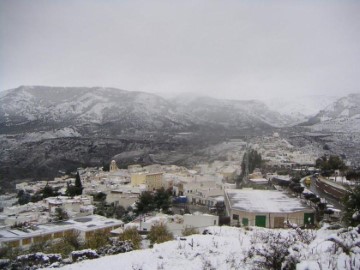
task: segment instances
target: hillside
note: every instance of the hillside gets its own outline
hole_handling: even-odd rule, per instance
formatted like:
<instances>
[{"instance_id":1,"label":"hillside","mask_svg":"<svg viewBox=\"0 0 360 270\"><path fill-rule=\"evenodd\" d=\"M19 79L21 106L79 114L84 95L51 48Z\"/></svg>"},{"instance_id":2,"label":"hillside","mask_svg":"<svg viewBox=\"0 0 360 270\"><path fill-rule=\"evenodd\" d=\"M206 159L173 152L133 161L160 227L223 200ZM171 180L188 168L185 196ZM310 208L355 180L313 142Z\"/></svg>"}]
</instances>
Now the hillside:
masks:
<instances>
[{"instance_id":1,"label":"hillside","mask_svg":"<svg viewBox=\"0 0 360 270\"><path fill-rule=\"evenodd\" d=\"M176 115L172 108L173 106L167 101L157 96L147 93L126 91L112 88L80 88L70 87L66 88L58 87L32 86L23 86L15 89L6 91L0 98L0 127L1 133L12 132L46 131L56 128L70 127L78 129L85 136L88 131L84 129L84 125L91 125L93 129L103 129L105 133L121 132L128 129L156 130L160 128L167 129L181 129L190 125L192 121L185 116ZM116 130L106 129L106 125L110 125L117 126Z\"/></svg>"},{"instance_id":2,"label":"hillside","mask_svg":"<svg viewBox=\"0 0 360 270\"><path fill-rule=\"evenodd\" d=\"M309 96L293 97L283 96L280 98L268 100L264 100L265 104L272 110L278 112L286 117L292 120L292 124L297 124L302 122L306 122L309 118L314 116L322 110L334 102L338 100L338 97L331 96L327 96L313 95L314 96Z\"/></svg>"},{"instance_id":3,"label":"hillside","mask_svg":"<svg viewBox=\"0 0 360 270\"><path fill-rule=\"evenodd\" d=\"M360 132L360 94L351 94L347 96L339 99L322 110L318 114L311 118L309 120L306 124L310 126L315 131L345 132Z\"/></svg>"},{"instance_id":4,"label":"hillside","mask_svg":"<svg viewBox=\"0 0 360 270\"><path fill-rule=\"evenodd\" d=\"M77 263L59 268L72 270L83 269L91 270L112 269L139 269L143 270L162 269L192 269L196 270L201 269L278 269L286 266L286 269L297 269L301 270L310 269L314 270L341 269L360 269L360 233L354 229L329 230L324 228L317 230L272 230L253 227L247 229L222 226L224 227L210 227L211 235L195 235L157 245L150 249L140 250Z\"/></svg>"},{"instance_id":5,"label":"hillside","mask_svg":"<svg viewBox=\"0 0 360 270\"><path fill-rule=\"evenodd\" d=\"M117 130L121 132L133 128L144 130L156 130L160 129L179 130L188 128L194 124L199 125L220 125L224 127L231 127L236 129L249 128L260 126L286 126L286 119L279 114L268 109L266 105L258 101L239 101L221 100L204 97L200 97L188 102L182 102L178 100L167 100L156 95L147 93L128 91L111 88L48 87L42 86L23 86L18 88L6 91L0 96L0 125L2 133L15 131L48 130L57 127L81 126L87 124L104 126L110 124L118 126Z\"/></svg>"},{"instance_id":6,"label":"hillside","mask_svg":"<svg viewBox=\"0 0 360 270\"><path fill-rule=\"evenodd\" d=\"M107 163L113 158L125 166L132 163L148 164L154 162L170 162L175 164L191 166L198 158L205 158L196 155L210 146L233 137L271 134L280 128L284 130L294 123L294 118L270 109L265 103L255 100L240 101L194 96L188 93L173 99L165 99L154 94L99 87L68 87L23 86L0 93L0 175L0 186L12 186L11 181L18 178L44 178L57 176L61 172L71 171L81 166L100 166ZM323 110L307 123L308 127L314 131L360 131L359 95L353 95L344 98ZM342 144L333 149L344 149ZM296 130L302 132L303 126ZM355 139L351 136L350 141Z\"/></svg>"},{"instance_id":7,"label":"hillside","mask_svg":"<svg viewBox=\"0 0 360 270\"><path fill-rule=\"evenodd\" d=\"M11 185L9 180L20 178L36 178L53 177L62 172L73 170L81 166L100 166L115 158L120 164L139 163L152 163L154 154L166 161L179 164L188 164L189 160L197 151L224 140L234 135L269 132L275 127L284 125L285 121L281 115L268 109L265 104L255 101L233 101L204 98L194 99L190 102L179 102L179 100L167 100L153 94L109 88L22 86L17 88L1 92L0 97L0 155L0 173L3 177L0 186Z\"/></svg>"}]
</instances>

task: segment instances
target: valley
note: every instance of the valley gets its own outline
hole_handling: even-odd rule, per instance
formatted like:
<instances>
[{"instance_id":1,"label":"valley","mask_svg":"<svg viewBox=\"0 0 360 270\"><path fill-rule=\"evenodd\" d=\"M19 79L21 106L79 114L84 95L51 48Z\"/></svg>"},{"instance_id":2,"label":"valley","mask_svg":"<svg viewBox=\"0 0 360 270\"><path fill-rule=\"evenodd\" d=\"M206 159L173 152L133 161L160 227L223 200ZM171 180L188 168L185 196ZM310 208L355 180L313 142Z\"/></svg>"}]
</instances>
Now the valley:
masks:
<instances>
[{"instance_id":1,"label":"valley","mask_svg":"<svg viewBox=\"0 0 360 270\"><path fill-rule=\"evenodd\" d=\"M145 165L154 163L183 165L191 167L202 161L214 160L222 157L215 153L209 154L208 149L235 138L248 139L270 135L277 132L295 146L311 152L316 151L320 154L332 154L341 155L350 165L359 166L360 138L358 130L360 121L358 117L359 95L349 95L319 111L317 115L310 117L308 121L300 125L296 124L299 118L284 114L280 106L278 111L269 108L263 102L252 100L247 101L221 100L207 97L175 98L169 100L153 94L127 91L111 88L91 88L27 86L1 92L0 113L0 180L3 191L13 189L16 180L36 180L51 178L73 171L79 167L96 166L100 167L114 159L125 167L129 164L137 163Z\"/></svg>"}]
</instances>

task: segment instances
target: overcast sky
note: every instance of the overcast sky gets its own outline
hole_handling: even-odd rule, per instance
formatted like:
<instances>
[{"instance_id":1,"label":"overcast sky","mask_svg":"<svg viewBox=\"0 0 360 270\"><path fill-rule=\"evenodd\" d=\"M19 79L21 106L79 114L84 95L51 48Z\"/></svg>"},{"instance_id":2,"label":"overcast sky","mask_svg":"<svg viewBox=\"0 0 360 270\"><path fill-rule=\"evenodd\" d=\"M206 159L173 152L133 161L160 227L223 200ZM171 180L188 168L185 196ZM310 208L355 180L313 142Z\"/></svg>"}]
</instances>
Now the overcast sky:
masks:
<instances>
[{"instance_id":1,"label":"overcast sky","mask_svg":"<svg viewBox=\"0 0 360 270\"><path fill-rule=\"evenodd\" d=\"M255 1L198 0L160 1L113 0L101 1L52 0L47 1L27 0L0 0L0 89L5 90L23 85L76 86L109 86L123 89L162 93L195 92L217 97L243 99L285 95L298 96L320 94L341 96L348 93L360 91L360 1Z\"/></svg>"}]
</instances>

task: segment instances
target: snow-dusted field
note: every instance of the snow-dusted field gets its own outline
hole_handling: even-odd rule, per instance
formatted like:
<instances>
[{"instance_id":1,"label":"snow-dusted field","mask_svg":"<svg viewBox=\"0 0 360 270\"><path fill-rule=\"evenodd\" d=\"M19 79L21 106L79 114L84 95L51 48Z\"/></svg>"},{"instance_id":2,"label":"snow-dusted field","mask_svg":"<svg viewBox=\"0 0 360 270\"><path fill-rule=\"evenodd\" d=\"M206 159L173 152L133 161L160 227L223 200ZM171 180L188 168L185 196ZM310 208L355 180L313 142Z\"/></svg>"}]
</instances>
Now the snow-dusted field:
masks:
<instances>
[{"instance_id":1,"label":"snow-dusted field","mask_svg":"<svg viewBox=\"0 0 360 270\"><path fill-rule=\"evenodd\" d=\"M210 227L211 235L195 235L161 244L156 245L151 249L141 250L105 257L98 259L84 261L62 267L61 269L84 269L88 270L117 269L140 269L144 270L157 269L179 269L184 270L195 269L271 269L267 263L277 257L283 257L282 266L291 265L299 270L334 269L360 269L360 235L357 229L349 229L331 230L324 228L317 230L271 230L259 228L252 228L248 229L227 227Z\"/></svg>"}]
</instances>

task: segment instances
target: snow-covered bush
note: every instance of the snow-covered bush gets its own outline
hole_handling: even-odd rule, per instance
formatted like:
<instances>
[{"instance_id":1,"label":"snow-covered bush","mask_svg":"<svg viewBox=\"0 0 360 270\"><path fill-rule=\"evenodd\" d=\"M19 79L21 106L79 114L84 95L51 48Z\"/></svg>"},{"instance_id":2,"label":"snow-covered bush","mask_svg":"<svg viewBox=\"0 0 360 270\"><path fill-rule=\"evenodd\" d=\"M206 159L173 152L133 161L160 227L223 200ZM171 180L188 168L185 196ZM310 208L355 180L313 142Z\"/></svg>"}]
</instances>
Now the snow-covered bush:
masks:
<instances>
[{"instance_id":1,"label":"snow-covered bush","mask_svg":"<svg viewBox=\"0 0 360 270\"><path fill-rule=\"evenodd\" d=\"M124 241L131 241L134 249L140 249L141 245L142 238L138 231L136 227L128 227L120 234L119 239L119 240Z\"/></svg>"},{"instance_id":2,"label":"snow-covered bush","mask_svg":"<svg viewBox=\"0 0 360 270\"><path fill-rule=\"evenodd\" d=\"M254 265L256 269L271 269L275 270L282 269L282 264L285 260L286 257L290 254L289 249L292 244L293 244L294 240L293 238L288 236L284 237L280 232L273 232L269 231L265 233L259 231L252 240L252 246L248 252L248 258L245 259L245 261L251 260Z\"/></svg>"},{"instance_id":3,"label":"snow-covered bush","mask_svg":"<svg viewBox=\"0 0 360 270\"><path fill-rule=\"evenodd\" d=\"M71 252L71 257L73 262L76 262L81 260L90 259L94 259L99 257L99 256L95 250L87 249L83 250L75 251Z\"/></svg>"},{"instance_id":4,"label":"snow-covered bush","mask_svg":"<svg viewBox=\"0 0 360 270\"><path fill-rule=\"evenodd\" d=\"M106 245L98 249L97 252L100 256L112 255L122 253L128 252L133 250L133 244L129 241L119 241L121 240L111 238L110 241L111 244Z\"/></svg>"},{"instance_id":5,"label":"snow-covered bush","mask_svg":"<svg viewBox=\"0 0 360 270\"><path fill-rule=\"evenodd\" d=\"M151 244L157 243L162 243L168 241L173 240L173 236L171 232L170 233L166 226L166 225L162 223L159 223L152 226L148 235L147 238L150 240Z\"/></svg>"},{"instance_id":6,"label":"snow-covered bush","mask_svg":"<svg viewBox=\"0 0 360 270\"><path fill-rule=\"evenodd\" d=\"M62 260L62 258L60 254L46 254L38 252L38 253L29 254L25 255L18 256L15 260L11 261L11 263L7 269L38 269L40 268L49 266L54 263L63 261Z\"/></svg>"}]
</instances>

